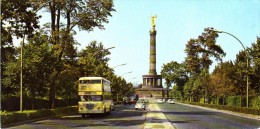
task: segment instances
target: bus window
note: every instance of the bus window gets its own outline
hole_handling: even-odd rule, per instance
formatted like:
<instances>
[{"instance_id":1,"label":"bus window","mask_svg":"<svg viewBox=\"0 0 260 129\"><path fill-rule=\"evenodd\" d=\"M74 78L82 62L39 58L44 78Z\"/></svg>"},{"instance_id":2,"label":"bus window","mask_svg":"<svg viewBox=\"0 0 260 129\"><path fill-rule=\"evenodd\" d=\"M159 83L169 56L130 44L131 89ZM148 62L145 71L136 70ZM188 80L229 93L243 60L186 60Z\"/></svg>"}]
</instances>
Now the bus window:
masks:
<instances>
[{"instance_id":1,"label":"bus window","mask_svg":"<svg viewBox=\"0 0 260 129\"><path fill-rule=\"evenodd\" d=\"M83 101L102 101L103 99L104 98L100 95L83 95L85 96L80 96L80 100Z\"/></svg>"},{"instance_id":2,"label":"bus window","mask_svg":"<svg viewBox=\"0 0 260 129\"><path fill-rule=\"evenodd\" d=\"M79 83L82 84L101 84L101 80L80 80Z\"/></svg>"},{"instance_id":3,"label":"bus window","mask_svg":"<svg viewBox=\"0 0 260 129\"><path fill-rule=\"evenodd\" d=\"M89 96L85 96L87 95L83 96L80 96L80 100L83 101L89 101Z\"/></svg>"},{"instance_id":4,"label":"bus window","mask_svg":"<svg viewBox=\"0 0 260 129\"><path fill-rule=\"evenodd\" d=\"M91 100L94 101L102 101L102 96L100 95L96 95L98 96L91 96Z\"/></svg>"}]
</instances>

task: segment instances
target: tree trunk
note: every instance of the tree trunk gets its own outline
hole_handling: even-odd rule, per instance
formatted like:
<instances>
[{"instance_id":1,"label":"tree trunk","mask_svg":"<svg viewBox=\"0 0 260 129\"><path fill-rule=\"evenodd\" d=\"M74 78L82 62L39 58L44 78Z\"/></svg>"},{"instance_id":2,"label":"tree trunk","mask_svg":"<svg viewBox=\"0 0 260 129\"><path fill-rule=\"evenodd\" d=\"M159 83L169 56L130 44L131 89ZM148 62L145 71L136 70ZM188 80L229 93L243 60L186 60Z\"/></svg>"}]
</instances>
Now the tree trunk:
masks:
<instances>
[{"instance_id":1,"label":"tree trunk","mask_svg":"<svg viewBox=\"0 0 260 129\"><path fill-rule=\"evenodd\" d=\"M242 107L242 93L240 96L240 107Z\"/></svg>"},{"instance_id":2,"label":"tree trunk","mask_svg":"<svg viewBox=\"0 0 260 129\"><path fill-rule=\"evenodd\" d=\"M50 78L50 84L49 99L49 109L54 108L55 91L55 83L56 79L55 81L56 74L55 71L56 73L55 66L56 68L55 64L56 60L53 60L52 62L53 70L54 68L53 74L55 75L51 75ZM51 15L51 42L53 44L54 48L56 44L55 37L55 21L56 17L55 10L55 0L53 0L49 2L49 4ZM54 49L53 47L52 54L55 58L55 48Z\"/></svg>"}]
</instances>

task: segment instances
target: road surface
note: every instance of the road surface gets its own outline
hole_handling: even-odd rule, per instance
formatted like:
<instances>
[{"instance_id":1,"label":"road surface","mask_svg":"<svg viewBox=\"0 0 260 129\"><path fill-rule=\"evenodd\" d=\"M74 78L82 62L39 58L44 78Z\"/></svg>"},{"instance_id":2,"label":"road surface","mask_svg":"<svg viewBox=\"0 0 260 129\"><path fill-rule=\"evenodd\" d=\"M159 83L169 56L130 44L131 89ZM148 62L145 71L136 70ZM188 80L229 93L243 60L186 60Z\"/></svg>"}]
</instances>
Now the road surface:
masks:
<instances>
[{"instance_id":1,"label":"road surface","mask_svg":"<svg viewBox=\"0 0 260 129\"><path fill-rule=\"evenodd\" d=\"M137 111L134 109L134 105L129 105L125 106L121 105L114 110L116 111L112 111L110 115L108 115L102 116L104 115L87 116L86 118L82 118L82 116L78 114L66 116L57 117L39 121L26 123L21 125L11 127L8 129L87 129L85 128L94 129L142 129L145 118L144 114L148 111L138 110Z\"/></svg>"},{"instance_id":2,"label":"road surface","mask_svg":"<svg viewBox=\"0 0 260 129\"><path fill-rule=\"evenodd\" d=\"M171 123L178 129L260 129L260 120L251 119L234 115L218 112L211 110L206 110L201 108L197 108L192 106L188 106L180 104L171 104L166 103L162 104L158 104L162 111Z\"/></svg>"},{"instance_id":3,"label":"road surface","mask_svg":"<svg viewBox=\"0 0 260 129\"><path fill-rule=\"evenodd\" d=\"M163 103L156 106L159 110L153 113L152 109L149 113L147 113L149 109L145 110L135 110L133 105L121 105L116 108L110 115L102 116L90 116L83 118L78 114L66 116L57 117L39 121L31 122L11 127L8 129L142 129L146 127L143 125L150 125L157 124L153 122L164 122L168 121L168 123L174 125L172 126L178 129L260 129L260 120L256 120L242 117L236 115L232 115L219 112L211 110L207 110L181 104L173 104ZM158 116L151 116L155 118L150 118L145 114L158 114L166 116L165 120L158 120ZM156 125L151 127L157 127ZM162 111L162 113L158 112Z\"/></svg>"}]
</instances>

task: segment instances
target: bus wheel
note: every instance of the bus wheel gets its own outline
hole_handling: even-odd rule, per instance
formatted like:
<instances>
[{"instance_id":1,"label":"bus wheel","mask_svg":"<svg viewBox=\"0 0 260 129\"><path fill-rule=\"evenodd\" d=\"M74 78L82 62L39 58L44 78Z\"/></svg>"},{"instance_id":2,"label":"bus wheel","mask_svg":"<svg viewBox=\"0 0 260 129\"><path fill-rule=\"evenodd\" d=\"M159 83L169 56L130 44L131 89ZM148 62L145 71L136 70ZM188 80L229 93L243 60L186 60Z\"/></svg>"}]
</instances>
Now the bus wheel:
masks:
<instances>
[{"instance_id":1,"label":"bus wheel","mask_svg":"<svg viewBox=\"0 0 260 129\"><path fill-rule=\"evenodd\" d=\"M111 108L110 106L109 111L107 114L110 114L112 109Z\"/></svg>"},{"instance_id":2,"label":"bus wheel","mask_svg":"<svg viewBox=\"0 0 260 129\"><path fill-rule=\"evenodd\" d=\"M106 115L106 107L103 112L103 115Z\"/></svg>"}]
</instances>

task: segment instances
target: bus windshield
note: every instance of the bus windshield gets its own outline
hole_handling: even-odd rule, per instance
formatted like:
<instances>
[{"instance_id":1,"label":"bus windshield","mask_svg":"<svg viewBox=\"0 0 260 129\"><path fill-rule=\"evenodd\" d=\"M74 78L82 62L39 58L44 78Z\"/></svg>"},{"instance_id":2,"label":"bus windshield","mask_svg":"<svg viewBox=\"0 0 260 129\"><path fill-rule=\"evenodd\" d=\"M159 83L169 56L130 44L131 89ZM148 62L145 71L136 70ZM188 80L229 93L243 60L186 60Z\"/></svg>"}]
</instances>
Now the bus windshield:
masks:
<instances>
[{"instance_id":1,"label":"bus windshield","mask_svg":"<svg viewBox=\"0 0 260 129\"><path fill-rule=\"evenodd\" d=\"M84 96L80 96L81 101L102 101L103 99L104 98L100 95L82 95Z\"/></svg>"}]
</instances>

